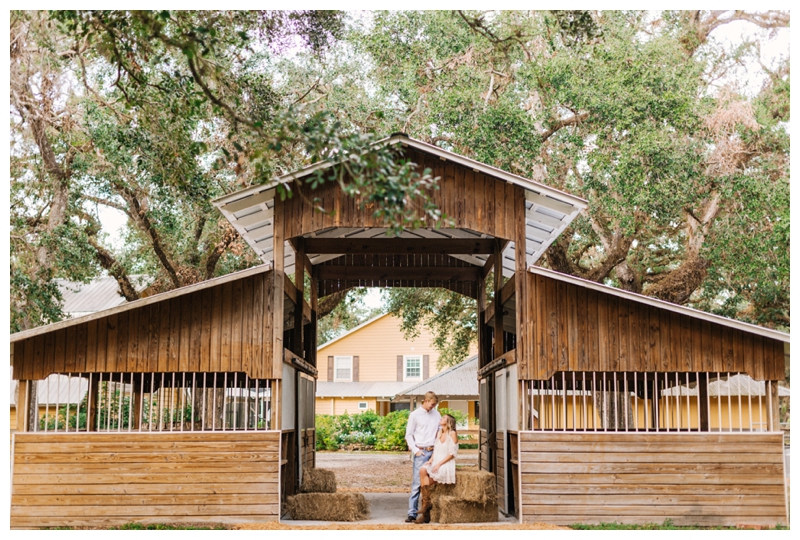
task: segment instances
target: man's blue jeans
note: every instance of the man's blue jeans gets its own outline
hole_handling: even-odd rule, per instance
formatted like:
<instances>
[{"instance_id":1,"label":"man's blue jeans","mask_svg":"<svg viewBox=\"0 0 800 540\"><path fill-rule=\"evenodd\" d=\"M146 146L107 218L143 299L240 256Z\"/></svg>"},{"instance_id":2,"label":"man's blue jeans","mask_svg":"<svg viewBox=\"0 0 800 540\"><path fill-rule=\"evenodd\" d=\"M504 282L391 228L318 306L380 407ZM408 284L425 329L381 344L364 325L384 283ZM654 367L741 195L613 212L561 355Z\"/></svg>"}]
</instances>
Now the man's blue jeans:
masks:
<instances>
[{"instance_id":1,"label":"man's blue jeans","mask_svg":"<svg viewBox=\"0 0 800 540\"><path fill-rule=\"evenodd\" d=\"M420 469L431 457L432 451L421 450L421 455L417 456L416 455L412 456L413 463L412 474L412 479L411 494L409 500L408 516L416 518L418 510L420 494Z\"/></svg>"}]
</instances>

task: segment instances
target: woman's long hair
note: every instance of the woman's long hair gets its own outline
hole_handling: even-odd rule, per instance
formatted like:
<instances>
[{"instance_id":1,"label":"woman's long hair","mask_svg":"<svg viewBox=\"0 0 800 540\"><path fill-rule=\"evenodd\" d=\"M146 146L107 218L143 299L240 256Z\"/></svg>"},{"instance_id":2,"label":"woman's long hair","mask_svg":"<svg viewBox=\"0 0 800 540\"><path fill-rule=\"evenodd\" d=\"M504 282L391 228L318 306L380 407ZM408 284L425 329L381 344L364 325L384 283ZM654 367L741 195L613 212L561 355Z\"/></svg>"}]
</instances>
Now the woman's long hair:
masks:
<instances>
[{"instance_id":1,"label":"woman's long hair","mask_svg":"<svg viewBox=\"0 0 800 540\"><path fill-rule=\"evenodd\" d=\"M452 432L457 432L456 426L456 422L455 418L451 415L450 414L446 414L442 416L446 419L446 422L445 427L447 428L447 432L454 431Z\"/></svg>"}]
</instances>

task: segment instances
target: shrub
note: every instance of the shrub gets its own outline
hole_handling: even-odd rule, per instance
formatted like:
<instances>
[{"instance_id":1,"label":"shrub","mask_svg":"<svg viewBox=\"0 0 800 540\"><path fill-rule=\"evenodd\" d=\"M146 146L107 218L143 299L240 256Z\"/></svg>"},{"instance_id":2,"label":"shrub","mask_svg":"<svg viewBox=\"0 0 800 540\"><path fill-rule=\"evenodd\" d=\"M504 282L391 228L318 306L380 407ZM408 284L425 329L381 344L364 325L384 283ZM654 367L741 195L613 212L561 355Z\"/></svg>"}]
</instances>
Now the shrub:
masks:
<instances>
[{"instance_id":1,"label":"shrub","mask_svg":"<svg viewBox=\"0 0 800 540\"><path fill-rule=\"evenodd\" d=\"M410 411L407 410L393 411L384 417L380 417L377 423L377 428L375 448L379 450L404 450L408 448L405 439L405 433Z\"/></svg>"},{"instance_id":2,"label":"shrub","mask_svg":"<svg viewBox=\"0 0 800 540\"><path fill-rule=\"evenodd\" d=\"M336 417L332 415L316 415L316 450L336 450L340 447L335 439L335 431Z\"/></svg>"},{"instance_id":3,"label":"shrub","mask_svg":"<svg viewBox=\"0 0 800 540\"><path fill-rule=\"evenodd\" d=\"M438 410L441 415L449 414L455 418L457 424L465 424L468 420L468 416L463 411L446 408L439 408Z\"/></svg>"}]
</instances>

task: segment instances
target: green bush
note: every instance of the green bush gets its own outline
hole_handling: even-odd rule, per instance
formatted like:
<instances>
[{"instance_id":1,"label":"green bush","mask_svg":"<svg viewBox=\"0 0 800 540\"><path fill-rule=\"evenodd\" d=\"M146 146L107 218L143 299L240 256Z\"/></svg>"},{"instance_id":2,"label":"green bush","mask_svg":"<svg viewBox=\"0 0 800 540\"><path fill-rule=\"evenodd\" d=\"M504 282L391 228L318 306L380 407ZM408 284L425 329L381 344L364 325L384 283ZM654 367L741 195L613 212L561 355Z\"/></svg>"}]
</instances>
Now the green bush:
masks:
<instances>
[{"instance_id":1,"label":"green bush","mask_svg":"<svg viewBox=\"0 0 800 540\"><path fill-rule=\"evenodd\" d=\"M455 418L457 424L462 424L467 422L468 418L467 414L463 413L462 411L446 408L437 408L441 415L449 414Z\"/></svg>"},{"instance_id":2,"label":"green bush","mask_svg":"<svg viewBox=\"0 0 800 540\"><path fill-rule=\"evenodd\" d=\"M316 415L316 450L337 450L347 447L352 448L384 450L406 450L405 432L409 414L408 410L391 412L387 416L381 417L371 409L362 413L335 415Z\"/></svg>"},{"instance_id":3,"label":"green bush","mask_svg":"<svg viewBox=\"0 0 800 540\"><path fill-rule=\"evenodd\" d=\"M332 415L316 415L316 450L337 450L339 446L335 439L336 425L336 417Z\"/></svg>"},{"instance_id":4,"label":"green bush","mask_svg":"<svg viewBox=\"0 0 800 540\"><path fill-rule=\"evenodd\" d=\"M377 428L375 448L378 450L407 450L407 445L405 439L405 433L410 411L407 410L393 411L384 417L380 417L377 423Z\"/></svg>"}]
</instances>

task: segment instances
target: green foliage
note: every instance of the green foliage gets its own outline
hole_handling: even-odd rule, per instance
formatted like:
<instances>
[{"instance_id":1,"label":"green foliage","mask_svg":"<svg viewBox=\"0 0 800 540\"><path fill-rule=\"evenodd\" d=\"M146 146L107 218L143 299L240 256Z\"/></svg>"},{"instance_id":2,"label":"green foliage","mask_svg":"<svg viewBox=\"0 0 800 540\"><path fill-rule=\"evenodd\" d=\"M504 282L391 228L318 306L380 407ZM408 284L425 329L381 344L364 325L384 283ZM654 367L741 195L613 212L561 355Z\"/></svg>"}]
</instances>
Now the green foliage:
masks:
<instances>
[{"instance_id":1,"label":"green foliage","mask_svg":"<svg viewBox=\"0 0 800 540\"><path fill-rule=\"evenodd\" d=\"M410 411L406 410L400 410L391 412L385 416L380 418L377 425L376 442L376 450L403 450L407 449L407 444L405 440L405 435L408 418Z\"/></svg>"},{"instance_id":2,"label":"green foliage","mask_svg":"<svg viewBox=\"0 0 800 540\"><path fill-rule=\"evenodd\" d=\"M316 440L316 450L336 450L340 447L334 437L336 430L335 422L336 417L332 415L317 414L315 418Z\"/></svg>"},{"instance_id":3,"label":"green foliage","mask_svg":"<svg viewBox=\"0 0 800 540\"><path fill-rule=\"evenodd\" d=\"M715 526L701 526L697 525L691 526L678 526L673 523L673 520L668 518L662 524L654 523L648 523L639 525L623 524L615 522L595 524L591 525L578 523L570 525L571 528L577 530L741 530L737 527ZM773 530L782 530L786 529L785 525L777 524Z\"/></svg>"},{"instance_id":4,"label":"green foliage","mask_svg":"<svg viewBox=\"0 0 800 540\"><path fill-rule=\"evenodd\" d=\"M226 530L225 526L222 524L216 524L209 526L198 526L178 524L151 524L129 523L124 525L108 527L111 530Z\"/></svg>"},{"instance_id":5,"label":"green foliage","mask_svg":"<svg viewBox=\"0 0 800 540\"><path fill-rule=\"evenodd\" d=\"M462 424L467 422L468 416L463 412L459 410L456 410L443 407L439 407L438 410L442 415L448 414L454 417L457 424Z\"/></svg>"},{"instance_id":6,"label":"green foliage","mask_svg":"<svg viewBox=\"0 0 800 540\"><path fill-rule=\"evenodd\" d=\"M371 410L361 413L334 415L316 415L316 424L317 450L359 449L394 450L406 450L405 433L409 411L394 411L382 417Z\"/></svg>"}]
</instances>

